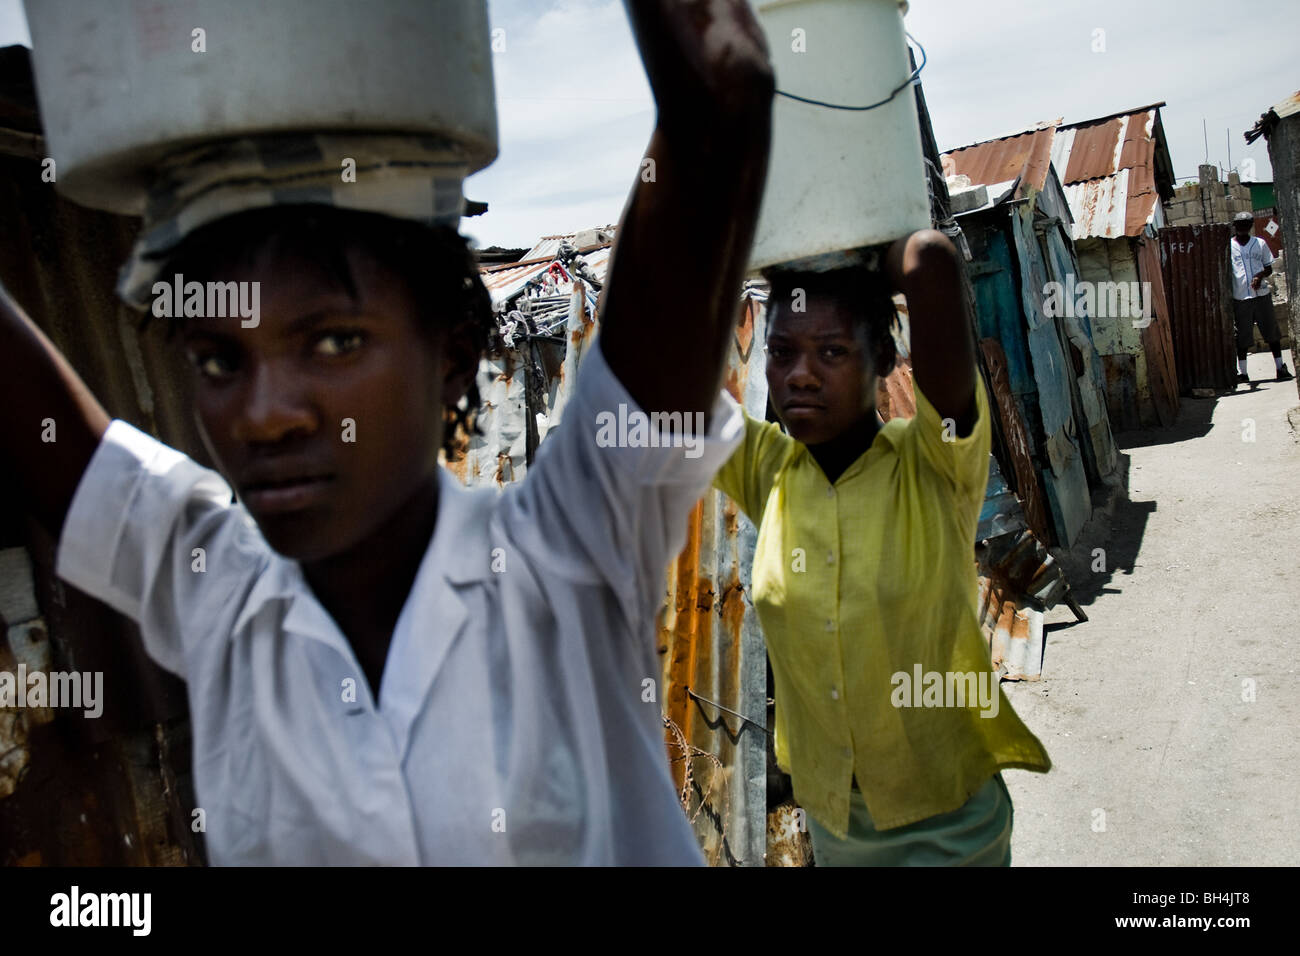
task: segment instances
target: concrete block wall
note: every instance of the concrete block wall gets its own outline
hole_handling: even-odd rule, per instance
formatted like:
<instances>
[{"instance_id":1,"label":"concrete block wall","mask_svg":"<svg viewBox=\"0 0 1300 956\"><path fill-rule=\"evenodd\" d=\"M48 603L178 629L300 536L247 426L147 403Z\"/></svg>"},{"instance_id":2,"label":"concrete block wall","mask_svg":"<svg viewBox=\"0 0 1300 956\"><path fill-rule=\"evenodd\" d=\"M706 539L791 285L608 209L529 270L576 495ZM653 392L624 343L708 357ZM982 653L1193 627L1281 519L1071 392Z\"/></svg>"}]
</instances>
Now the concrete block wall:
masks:
<instances>
[{"instance_id":1,"label":"concrete block wall","mask_svg":"<svg viewBox=\"0 0 1300 956\"><path fill-rule=\"evenodd\" d=\"M1212 165L1199 166L1199 181L1176 186L1174 199L1165 208L1168 223L1175 226L1216 222L1231 222L1236 213L1253 211L1249 187L1242 184L1237 173L1230 173L1227 184L1220 181L1217 167Z\"/></svg>"}]
</instances>

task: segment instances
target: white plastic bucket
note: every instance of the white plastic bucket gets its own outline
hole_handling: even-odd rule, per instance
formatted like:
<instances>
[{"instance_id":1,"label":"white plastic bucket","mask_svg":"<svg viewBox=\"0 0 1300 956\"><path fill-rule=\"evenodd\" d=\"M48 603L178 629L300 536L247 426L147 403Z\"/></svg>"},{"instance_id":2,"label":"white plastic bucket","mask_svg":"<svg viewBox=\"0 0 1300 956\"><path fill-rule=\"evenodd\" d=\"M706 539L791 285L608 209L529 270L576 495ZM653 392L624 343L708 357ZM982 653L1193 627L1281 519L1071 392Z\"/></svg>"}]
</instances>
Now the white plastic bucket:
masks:
<instances>
[{"instance_id":1,"label":"white plastic bucket","mask_svg":"<svg viewBox=\"0 0 1300 956\"><path fill-rule=\"evenodd\" d=\"M774 101L772 154L750 265L751 273L772 265L795 263L816 269L844 263L843 252L885 243L930 225L930 208L914 91L909 85L883 106L865 112L830 109L777 96ZM832 104L862 106L883 100L911 75L903 19L907 4L898 0L750 0L768 42L779 90Z\"/></svg>"},{"instance_id":2,"label":"white plastic bucket","mask_svg":"<svg viewBox=\"0 0 1300 956\"><path fill-rule=\"evenodd\" d=\"M141 212L151 166L160 156L186 144L261 132L334 131L438 134L463 147L471 173L489 164L497 155L497 128L486 0L90 0L25 0L37 87L48 150L56 163L56 184L69 198L89 206L125 213Z\"/></svg>"}]
</instances>

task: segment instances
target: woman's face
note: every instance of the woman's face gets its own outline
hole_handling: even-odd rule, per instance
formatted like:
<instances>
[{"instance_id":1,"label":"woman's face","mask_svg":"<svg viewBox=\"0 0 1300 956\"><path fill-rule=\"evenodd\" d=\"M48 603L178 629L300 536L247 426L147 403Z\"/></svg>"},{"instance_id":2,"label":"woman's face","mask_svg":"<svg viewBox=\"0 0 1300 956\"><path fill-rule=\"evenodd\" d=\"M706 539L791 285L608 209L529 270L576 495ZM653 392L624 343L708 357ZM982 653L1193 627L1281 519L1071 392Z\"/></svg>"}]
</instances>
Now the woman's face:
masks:
<instances>
[{"instance_id":1,"label":"woman's face","mask_svg":"<svg viewBox=\"0 0 1300 956\"><path fill-rule=\"evenodd\" d=\"M863 335L856 332L849 311L833 300L819 297L807 297L805 311L792 311L788 304L780 301L769 314L766 372L771 401L788 434L808 446L818 445L833 439L859 423L864 415L874 414L877 356L867 353Z\"/></svg>"},{"instance_id":2,"label":"woman's face","mask_svg":"<svg viewBox=\"0 0 1300 956\"><path fill-rule=\"evenodd\" d=\"M363 253L349 253L357 299L335 284L321 281L319 269L278 253L263 254L247 267L232 268L218 280L260 283L260 323L244 329L239 318L186 318L181 342L194 372L195 415L206 447L257 522L270 546L285 556L307 563L336 555L359 543L416 497L433 479L442 440L444 405L457 402L467 388L475 365L458 337L449 350L447 332L425 332L406 284Z\"/></svg>"}]
</instances>

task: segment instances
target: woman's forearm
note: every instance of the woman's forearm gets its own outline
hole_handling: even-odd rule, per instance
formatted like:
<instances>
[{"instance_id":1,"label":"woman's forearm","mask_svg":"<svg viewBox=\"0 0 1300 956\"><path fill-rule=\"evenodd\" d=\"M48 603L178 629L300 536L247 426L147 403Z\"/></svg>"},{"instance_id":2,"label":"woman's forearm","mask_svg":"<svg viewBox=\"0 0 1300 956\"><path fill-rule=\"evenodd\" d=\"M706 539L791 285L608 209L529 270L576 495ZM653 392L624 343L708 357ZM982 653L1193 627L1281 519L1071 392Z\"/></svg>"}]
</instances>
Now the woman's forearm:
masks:
<instances>
[{"instance_id":1,"label":"woman's forearm","mask_svg":"<svg viewBox=\"0 0 1300 956\"><path fill-rule=\"evenodd\" d=\"M774 81L765 43L746 0L627 0L628 11L656 103L659 121L618 230L601 312L603 349L611 368L640 406L653 411L709 412L716 399L738 309L738 295L753 239L767 171ZM659 360L646 361L647 335L659 344Z\"/></svg>"},{"instance_id":2,"label":"woman's forearm","mask_svg":"<svg viewBox=\"0 0 1300 956\"><path fill-rule=\"evenodd\" d=\"M968 434L975 418L975 352L957 252L948 238L936 230L922 230L896 242L889 251L888 264L891 280L907 301L914 375L922 391L941 416L955 420L958 435Z\"/></svg>"},{"instance_id":3,"label":"woman's forearm","mask_svg":"<svg viewBox=\"0 0 1300 956\"><path fill-rule=\"evenodd\" d=\"M25 503L52 535L58 536L79 481L111 419L60 352L19 307L0 284L0 408L0 459L25 496Z\"/></svg>"}]
</instances>

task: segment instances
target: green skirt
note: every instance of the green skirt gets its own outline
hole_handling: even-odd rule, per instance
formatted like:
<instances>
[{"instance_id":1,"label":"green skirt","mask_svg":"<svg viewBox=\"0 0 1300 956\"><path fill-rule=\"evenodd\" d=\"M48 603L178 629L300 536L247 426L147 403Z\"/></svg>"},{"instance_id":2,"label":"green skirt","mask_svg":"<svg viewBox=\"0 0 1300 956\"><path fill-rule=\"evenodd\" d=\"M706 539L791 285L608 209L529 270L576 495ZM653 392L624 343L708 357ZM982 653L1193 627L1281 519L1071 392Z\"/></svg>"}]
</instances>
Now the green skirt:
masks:
<instances>
[{"instance_id":1,"label":"green skirt","mask_svg":"<svg viewBox=\"0 0 1300 956\"><path fill-rule=\"evenodd\" d=\"M855 788L850 792L850 819L847 838L841 841L808 815L807 822L813 846L814 862L819 866L1010 866L1010 846L1014 815L1011 800L1002 777L998 772L959 809L882 832L875 829L860 791Z\"/></svg>"}]
</instances>

